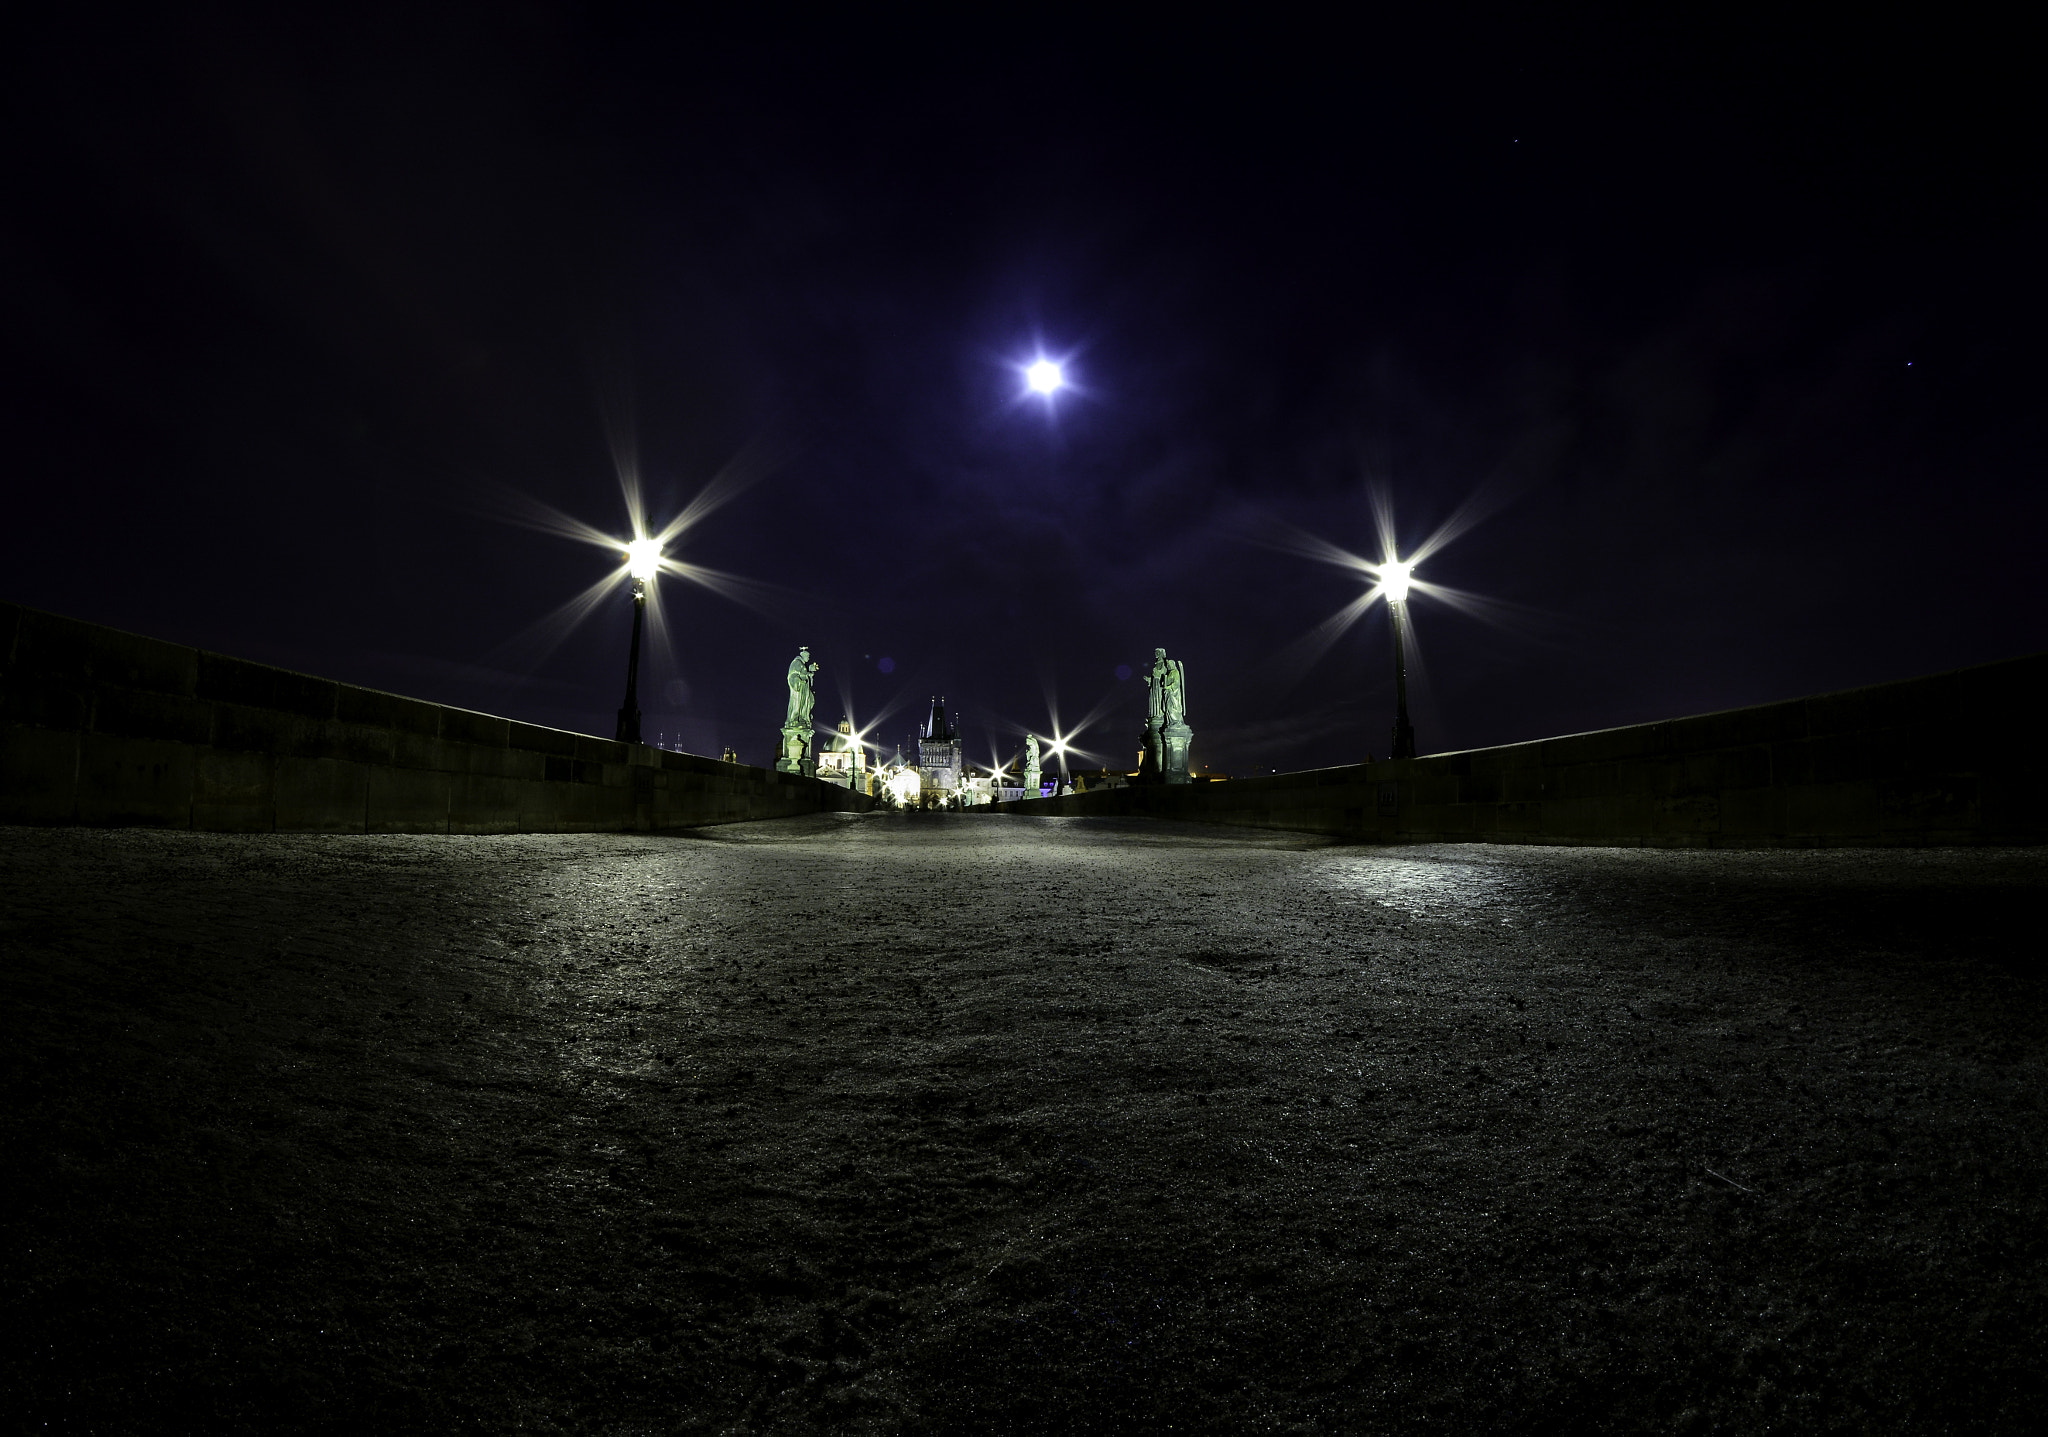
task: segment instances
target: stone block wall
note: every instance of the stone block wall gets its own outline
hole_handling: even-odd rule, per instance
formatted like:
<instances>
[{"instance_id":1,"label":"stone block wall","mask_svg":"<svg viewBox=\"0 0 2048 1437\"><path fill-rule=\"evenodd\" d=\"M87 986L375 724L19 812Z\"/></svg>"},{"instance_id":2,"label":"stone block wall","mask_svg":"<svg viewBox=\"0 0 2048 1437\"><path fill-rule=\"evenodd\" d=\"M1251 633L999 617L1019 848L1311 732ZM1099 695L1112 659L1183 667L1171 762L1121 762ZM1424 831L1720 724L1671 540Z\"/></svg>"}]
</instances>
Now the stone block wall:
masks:
<instances>
[{"instance_id":1,"label":"stone block wall","mask_svg":"<svg viewBox=\"0 0 2048 1437\"><path fill-rule=\"evenodd\" d=\"M0 603L0 822L156 826L231 831L484 833L655 830L868 807L873 800L813 779L557 730L325 680Z\"/></svg>"},{"instance_id":2,"label":"stone block wall","mask_svg":"<svg viewBox=\"0 0 2048 1437\"><path fill-rule=\"evenodd\" d=\"M2022 844L2048 841L2048 773L2041 740L2048 693L2048 655L2038 655L1907 681L1744 709L1479 750L1186 786L1146 786L1003 804L995 812L1029 815L1142 814L1183 820L1334 834L1380 843L1464 841L1601 845L1746 847Z\"/></svg>"}]
</instances>

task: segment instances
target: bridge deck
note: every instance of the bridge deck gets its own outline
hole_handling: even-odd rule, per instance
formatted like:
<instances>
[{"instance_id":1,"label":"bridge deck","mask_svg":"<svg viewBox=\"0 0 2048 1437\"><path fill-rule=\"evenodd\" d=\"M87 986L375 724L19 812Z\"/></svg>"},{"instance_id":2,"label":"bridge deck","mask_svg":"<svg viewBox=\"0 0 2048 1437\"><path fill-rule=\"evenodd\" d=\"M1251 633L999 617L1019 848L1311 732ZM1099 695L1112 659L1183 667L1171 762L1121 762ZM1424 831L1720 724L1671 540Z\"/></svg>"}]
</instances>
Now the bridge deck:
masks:
<instances>
[{"instance_id":1,"label":"bridge deck","mask_svg":"<svg viewBox=\"0 0 2048 1437\"><path fill-rule=\"evenodd\" d=\"M1930 1427L1935 1413L2017 1430L2038 1402L2048 1204L2048 989L2037 955L2048 855L2040 850L1736 852L1442 846L1393 850L1131 821L965 816L787 819L684 836L234 836L182 832L0 829L0 1011L12 1096L0 1119L17 1212L9 1266L6 1402L92 1427L351 1425L791 1430L1186 1425L1232 1431L1528 1424Z\"/></svg>"}]
</instances>

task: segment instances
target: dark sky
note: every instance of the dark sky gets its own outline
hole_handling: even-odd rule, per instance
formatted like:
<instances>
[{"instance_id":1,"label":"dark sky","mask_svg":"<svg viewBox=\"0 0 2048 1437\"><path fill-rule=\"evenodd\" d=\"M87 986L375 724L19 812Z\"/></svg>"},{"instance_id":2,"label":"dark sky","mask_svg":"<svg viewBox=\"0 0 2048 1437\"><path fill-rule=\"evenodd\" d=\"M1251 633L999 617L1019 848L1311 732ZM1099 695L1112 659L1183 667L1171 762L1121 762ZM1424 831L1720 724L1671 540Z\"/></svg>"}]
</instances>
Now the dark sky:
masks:
<instances>
[{"instance_id":1,"label":"dark sky","mask_svg":"<svg viewBox=\"0 0 2048 1437\"><path fill-rule=\"evenodd\" d=\"M646 688L647 728L686 748L768 760L795 644L822 659L820 716L837 717L841 691L893 741L936 691L966 713L971 752L1101 709L1082 745L1130 756L1143 690L1116 675L1162 645L1187 662L1196 758L1229 772L1335 764L1386 752L1392 681L1383 607L1306 665L1297 642L1360 591L1356 576L1259 541L1283 524L1376 558L1369 491L1388 497L1406 549L1471 502L1485 515L1421 573L1494 602L1485 617L1420 600L1417 723L1425 752L1539 737L1899 678L2042 649L2043 363L2041 89L2019 36L1986 31L1448 24L1443 29L1137 27L1011 10L1001 28L669 30L588 8L518 6L468 14L184 15L123 28L110 10L13 35L6 62L2 595L45 609L437 700L608 734L622 683L628 607L619 593L550 651L535 625L613 566L613 555L514 522L525 499L624 534L614 448L632 451L657 525L728 465L761 478L688 532L680 556L752 580L751 606L672 579ZM1017 366L1044 346L1077 381L1054 407L1021 401Z\"/></svg>"}]
</instances>

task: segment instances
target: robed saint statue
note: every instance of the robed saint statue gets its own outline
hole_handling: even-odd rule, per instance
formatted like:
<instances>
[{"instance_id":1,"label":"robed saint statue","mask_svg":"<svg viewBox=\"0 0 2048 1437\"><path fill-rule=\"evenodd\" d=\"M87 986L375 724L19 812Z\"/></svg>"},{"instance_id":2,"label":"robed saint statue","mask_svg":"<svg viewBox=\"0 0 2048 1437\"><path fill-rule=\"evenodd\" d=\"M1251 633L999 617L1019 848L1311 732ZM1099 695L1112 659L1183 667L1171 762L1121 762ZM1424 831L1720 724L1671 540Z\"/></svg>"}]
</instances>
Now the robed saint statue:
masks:
<instances>
[{"instance_id":1,"label":"robed saint statue","mask_svg":"<svg viewBox=\"0 0 2048 1437\"><path fill-rule=\"evenodd\" d=\"M787 668L788 703L785 721L781 731L782 752L776 763L777 770L787 772L812 773L815 765L811 754L814 700L813 677L820 666L811 659L808 646L803 646Z\"/></svg>"}]
</instances>

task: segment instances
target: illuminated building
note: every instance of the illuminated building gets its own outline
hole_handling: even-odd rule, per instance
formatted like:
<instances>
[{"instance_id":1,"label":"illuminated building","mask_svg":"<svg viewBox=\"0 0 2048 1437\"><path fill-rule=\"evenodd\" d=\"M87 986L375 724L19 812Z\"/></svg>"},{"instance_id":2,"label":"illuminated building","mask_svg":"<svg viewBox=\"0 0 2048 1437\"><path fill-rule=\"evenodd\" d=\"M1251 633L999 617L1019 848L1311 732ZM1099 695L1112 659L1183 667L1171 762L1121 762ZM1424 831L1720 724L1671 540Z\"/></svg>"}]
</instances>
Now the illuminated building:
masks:
<instances>
[{"instance_id":1,"label":"illuminated building","mask_svg":"<svg viewBox=\"0 0 2048 1437\"><path fill-rule=\"evenodd\" d=\"M869 769L865 752L859 741L854 738L849 718L842 716L835 732L817 755L816 776L820 779L864 793L872 792L869 781Z\"/></svg>"}]
</instances>

